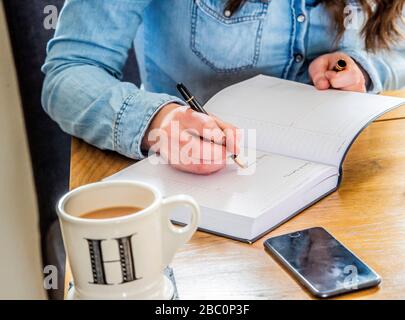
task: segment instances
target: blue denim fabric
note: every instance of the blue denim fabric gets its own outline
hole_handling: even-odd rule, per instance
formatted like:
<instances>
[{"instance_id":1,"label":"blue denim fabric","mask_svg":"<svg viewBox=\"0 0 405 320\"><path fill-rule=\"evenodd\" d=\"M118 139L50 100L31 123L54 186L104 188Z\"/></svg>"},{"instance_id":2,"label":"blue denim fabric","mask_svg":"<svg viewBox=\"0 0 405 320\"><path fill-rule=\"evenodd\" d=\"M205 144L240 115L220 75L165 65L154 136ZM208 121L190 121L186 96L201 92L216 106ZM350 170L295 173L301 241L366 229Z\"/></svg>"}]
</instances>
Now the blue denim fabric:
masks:
<instances>
[{"instance_id":1,"label":"blue denim fabric","mask_svg":"<svg viewBox=\"0 0 405 320\"><path fill-rule=\"evenodd\" d=\"M260 73L310 84L308 68L310 62L320 55L339 50L351 55L367 72L371 80L369 91L376 93L386 89L396 89L405 85L405 44L400 42L393 51L374 54L367 53L359 35L363 13L358 10L358 20L360 27L355 23L349 24L343 38L336 44L328 13L316 0L247 0L243 7L230 16L224 11L224 0L67 0L61 14L56 32L47 49L48 55L42 70L46 75L43 91L43 107L55 121L59 123L63 130L101 148L114 150L132 158L142 158L141 141L146 129L154 115L165 105L171 102L183 103L175 88L177 82L184 82L203 103L222 88ZM127 52L134 42L144 88L137 88L134 84L121 82L122 70L127 57Z\"/></svg>"}]
</instances>

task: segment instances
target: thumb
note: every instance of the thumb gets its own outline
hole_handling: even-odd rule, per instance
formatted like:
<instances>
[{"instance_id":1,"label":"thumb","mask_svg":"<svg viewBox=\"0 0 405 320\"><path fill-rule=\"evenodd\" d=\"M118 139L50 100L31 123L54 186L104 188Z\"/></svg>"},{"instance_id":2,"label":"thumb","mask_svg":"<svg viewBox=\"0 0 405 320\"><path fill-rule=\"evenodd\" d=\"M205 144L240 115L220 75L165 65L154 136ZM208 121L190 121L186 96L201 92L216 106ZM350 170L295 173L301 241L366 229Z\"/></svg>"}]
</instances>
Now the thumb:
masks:
<instances>
[{"instance_id":1,"label":"thumb","mask_svg":"<svg viewBox=\"0 0 405 320\"><path fill-rule=\"evenodd\" d=\"M329 81L332 87L337 89L350 88L358 83L355 73L350 70L347 70L339 72L331 71L327 71L325 75Z\"/></svg>"}]
</instances>

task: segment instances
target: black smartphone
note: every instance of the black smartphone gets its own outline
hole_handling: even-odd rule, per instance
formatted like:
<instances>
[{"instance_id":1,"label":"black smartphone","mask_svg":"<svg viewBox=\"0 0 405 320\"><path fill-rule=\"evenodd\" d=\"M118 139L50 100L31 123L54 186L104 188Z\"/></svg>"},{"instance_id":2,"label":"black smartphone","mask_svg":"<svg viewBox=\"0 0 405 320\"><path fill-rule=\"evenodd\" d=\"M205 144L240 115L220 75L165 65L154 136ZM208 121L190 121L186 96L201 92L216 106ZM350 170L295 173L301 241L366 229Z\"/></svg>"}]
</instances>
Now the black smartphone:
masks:
<instances>
[{"instance_id":1,"label":"black smartphone","mask_svg":"<svg viewBox=\"0 0 405 320\"><path fill-rule=\"evenodd\" d=\"M270 238L264 242L264 246L269 253L292 273L294 277L315 296L325 298L378 285L381 281L381 277L338 241L328 232L324 228L318 227L308 229L304 230Z\"/></svg>"}]
</instances>

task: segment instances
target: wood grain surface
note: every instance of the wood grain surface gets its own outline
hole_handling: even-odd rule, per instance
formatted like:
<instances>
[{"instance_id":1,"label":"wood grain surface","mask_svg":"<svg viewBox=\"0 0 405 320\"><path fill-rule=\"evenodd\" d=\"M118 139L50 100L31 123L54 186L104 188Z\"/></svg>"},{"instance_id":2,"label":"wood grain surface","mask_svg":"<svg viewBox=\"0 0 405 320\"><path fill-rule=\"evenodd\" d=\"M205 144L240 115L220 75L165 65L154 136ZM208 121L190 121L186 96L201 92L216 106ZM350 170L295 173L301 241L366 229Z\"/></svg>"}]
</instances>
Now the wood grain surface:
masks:
<instances>
[{"instance_id":1,"label":"wood grain surface","mask_svg":"<svg viewBox=\"0 0 405 320\"><path fill-rule=\"evenodd\" d=\"M324 227L381 275L383 283L378 287L339 297L338 299L405 299L405 108L402 107L386 115L366 128L353 145L344 164L343 182L340 189L303 212L252 245L246 244L201 232L197 232L189 243L178 252L173 262L174 271L181 299L308 299L312 298L283 268L263 250L263 241L269 237L316 226ZM73 139L71 165L71 188L99 180L118 171L135 162L112 152L101 151L77 139ZM72 277L68 271L66 280ZM395 94L405 96L405 92Z\"/></svg>"},{"instance_id":2,"label":"wood grain surface","mask_svg":"<svg viewBox=\"0 0 405 320\"><path fill-rule=\"evenodd\" d=\"M382 121L394 119L405 119L405 107L400 107L388 113L387 113L378 119L377 121ZM405 96L405 90L399 90L397 91L387 91L382 93L382 95L398 97L400 97L404 98Z\"/></svg>"}]
</instances>

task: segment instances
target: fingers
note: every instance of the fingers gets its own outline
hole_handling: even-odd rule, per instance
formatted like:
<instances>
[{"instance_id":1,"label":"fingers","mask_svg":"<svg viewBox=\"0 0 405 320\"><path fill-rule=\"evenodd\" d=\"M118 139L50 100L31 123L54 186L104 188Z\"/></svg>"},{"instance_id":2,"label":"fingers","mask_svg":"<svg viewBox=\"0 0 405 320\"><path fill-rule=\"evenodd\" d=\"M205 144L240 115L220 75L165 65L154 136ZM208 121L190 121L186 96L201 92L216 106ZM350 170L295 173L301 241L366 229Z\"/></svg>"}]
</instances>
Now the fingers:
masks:
<instances>
[{"instance_id":1,"label":"fingers","mask_svg":"<svg viewBox=\"0 0 405 320\"><path fill-rule=\"evenodd\" d=\"M324 90L331 87L336 89L348 91L366 92L365 81L364 74L354 60L349 56L341 52L337 52L335 53L322 55L316 59L310 64L309 73L315 87L320 90ZM333 71L336 64L340 59L344 59L346 61L347 65L346 69L339 72Z\"/></svg>"},{"instance_id":2,"label":"fingers","mask_svg":"<svg viewBox=\"0 0 405 320\"><path fill-rule=\"evenodd\" d=\"M148 130L149 151L160 153L161 157L177 169L198 174L209 174L217 171L221 169L226 165L227 159L227 152L239 153L239 140L238 131L235 127L212 116L196 112L186 107L178 107L165 111L164 116L160 117L156 122L156 128Z\"/></svg>"},{"instance_id":3,"label":"fingers","mask_svg":"<svg viewBox=\"0 0 405 320\"><path fill-rule=\"evenodd\" d=\"M359 69L360 73L354 68L350 68L340 72L331 71L327 71L325 74L332 87L338 89L348 91L366 92L364 76Z\"/></svg>"},{"instance_id":4,"label":"fingers","mask_svg":"<svg viewBox=\"0 0 405 320\"><path fill-rule=\"evenodd\" d=\"M208 175L216 172L219 171L225 167L225 164L207 164L201 163L203 164L191 164L187 165L181 164L171 164L172 167L178 170L190 173L202 175Z\"/></svg>"},{"instance_id":5,"label":"fingers","mask_svg":"<svg viewBox=\"0 0 405 320\"><path fill-rule=\"evenodd\" d=\"M180 160L185 163L190 162L201 162L212 163L216 162L221 163L225 163L226 159L226 149L224 145L217 144L201 139L192 132L185 131L181 133L180 139L179 148L178 152L182 158Z\"/></svg>"},{"instance_id":6,"label":"fingers","mask_svg":"<svg viewBox=\"0 0 405 320\"><path fill-rule=\"evenodd\" d=\"M226 150L231 153L237 155L241 152L240 151L241 131L236 127L229 123L225 122L213 115L211 115L224 133L226 138Z\"/></svg>"},{"instance_id":7,"label":"fingers","mask_svg":"<svg viewBox=\"0 0 405 320\"><path fill-rule=\"evenodd\" d=\"M168 156L170 164L175 168L184 171L199 174L209 174L217 171L223 168L226 163L226 148L222 145L209 142L201 139L197 136L195 134L185 131L181 134L179 148L178 150L172 150L171 154Z\"/></svg>"},{"instance_id":8,"label":"fingers","mask_svg":"<svg viewBox=\"0 0 405 320\"><path fill-rule=\"evenodd\" d=\"M211 116L201 113L196 112L189 108L183 113L185 114L180 115L181 126L183 130L189 130L197 133L201 137L205 140L213 142L217 144L225 144L226 140L226 136L217 123Z\"/></svg>"},{"instance_id":9,"label":"fingers","mask_svg":"<svg viewBox=\"0 0 405 320\"><path fill-rule=\"evenodd\" d=\"M312 81L315 87L319 90L325 90L329 88L330 88L330 83L328 79L326 78L325 74L326 72L329 68L329 55L324 55L314 60L310 65L309 70L309 74Z\"/></svg>"},{"instance_id":10,"label":"fingers","mask_svg":"<svg viewBox=\"0 0 405 320\"><path fill-rule=\"evenodd\" d=\"M183 115L182 127L190 132L196 133L205 140L214 142L216 144L220 144L225 145L228 152L236 154L240 152L239 144L241 139L238 129L234 126L221 120L213 115L212 114L208 115L196 112L190 109L188 109Z\"/></svg>"}]
</instances>

